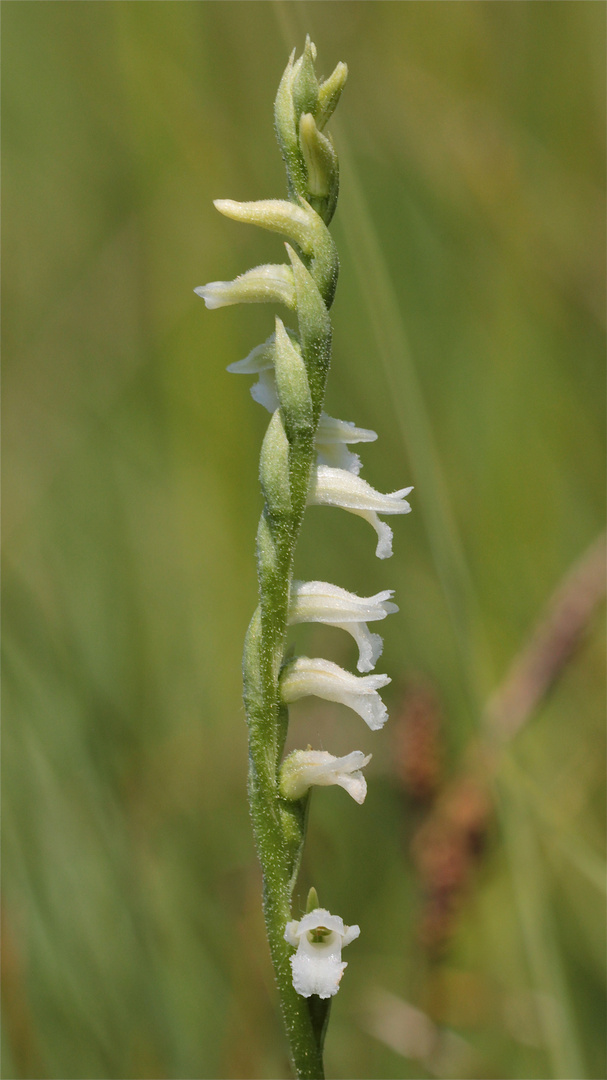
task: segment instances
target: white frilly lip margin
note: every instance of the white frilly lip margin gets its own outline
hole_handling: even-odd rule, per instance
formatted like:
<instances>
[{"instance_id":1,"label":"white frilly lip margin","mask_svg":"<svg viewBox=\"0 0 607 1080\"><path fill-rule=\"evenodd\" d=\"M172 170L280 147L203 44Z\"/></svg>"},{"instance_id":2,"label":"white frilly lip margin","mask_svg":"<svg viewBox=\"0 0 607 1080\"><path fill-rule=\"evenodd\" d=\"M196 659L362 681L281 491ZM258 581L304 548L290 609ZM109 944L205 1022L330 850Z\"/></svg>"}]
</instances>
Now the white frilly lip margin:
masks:
<instances>
[{"instance_id":1,"label":"white frilly lip margin","mask_svg":"<svg viewBox=\"0 0 607 1080\"><path fill-rule=\"evenodd\" d=\"M338 785L345 789L359 805L363 804L367 791L367 783L361 771L371 760L371 755L365 756L362 751L354 751L342 757L337 757L325 751L303 750L296 750L285 759L280 771L280 790L282 795L291 800L301 799L312 786L327 786Z\"/></svg>"},{"instance_id":2,"label":"white frilly lip margin","mask_svg":"<svg viewBox=\"0 0 607 1080\"><path fill-rule=\"evenodd\" d=\"M399 612L398 606L391 602L394 590L386 590L369 597L361 597L335 585L326 582L314 581L310 582L292 581L289 620L289 624L317 622L332 625L347 631L357 642L359 649L358 670L365 673L372 670L381 654L383 643L381 636L370 632L366 622L381 620L391 613Z\"/></svg>"},{"instance_id":3,"label":"white frilly lip margin","mask_svg":"<svg viewBox=\"0 0 607 1080\"><path fill-rule=\"evenodd\" d=\"M360 935L359 925L345 926L341 917L333 916L327 909L317 908L298 921L287 922L284 936L286 941L298 950L291 960L294 988L299 995L307 998L314 994L324 999L334 996L338 991L340 982L347 963L341 960L341 950ZM319 935L318 930L327 932ZM322 940L313 940L320 936Z\"/></svg>"},{"instance_id":4,"label":"white frilly lip margin","mask_svg":"<svg viewBox=\"0 0 607 1080\"><path fill-rule=\"evenodd\" d=\"M388 525L378 519L378 514L406 514L412 510L405 498L414 488L409 487L386 494L378 492L361 478L345 470L318 465L312 480L308 497L308 505L327 505L341 507L367 520L374 528L378 537L376 556L382 560L392 555L392 531Z\"/></svg>"},{"instance_id":5,"label":"white frilly lip margin","mask_svg":"<svg viewBox=\"0 0 607 1080\"><path fill-rule=\"evenodd\" d=\"M280 686L283 700L287 705L305 696L315 696L331 701L342 703L357 712L372 730L377 730L383 727L388 718L387 709L376 690L391 682L390 677L382 674L376 675L356 676L330 661L320 658L297 657L286 666L281 677Z\"/></svg>"}]
</instances>

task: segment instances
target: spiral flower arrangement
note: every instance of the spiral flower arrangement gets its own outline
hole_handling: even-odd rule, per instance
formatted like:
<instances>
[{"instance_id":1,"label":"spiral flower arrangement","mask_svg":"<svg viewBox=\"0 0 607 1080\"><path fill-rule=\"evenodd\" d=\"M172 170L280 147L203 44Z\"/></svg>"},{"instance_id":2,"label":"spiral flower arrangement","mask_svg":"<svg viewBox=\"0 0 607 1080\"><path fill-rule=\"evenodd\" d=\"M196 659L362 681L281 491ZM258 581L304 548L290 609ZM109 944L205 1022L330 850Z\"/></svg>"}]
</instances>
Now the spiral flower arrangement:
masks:
<instances>
[{"instance_id":1,"label":"spiral flower arrangement","mask_svg":"<svg viewBox=\"0 0 607 1080\"><path fill-rule=\"evenodd\" d=\"M291 919L291 898L301 859L311 787L338 784L361 804L367 792L362 770L371 759L358 750L339 758L324 751L298 750L282 760L289 719L288 704L310 694L349 706L374 730L383 727L388 713L377 691L391 681L387 675L370 674L381 652L382 638L367 628L396 610L391 589L363 598L330 583L294 581L294 552L307 505L339 506L369 521L377 533L377 557L391 556L392 531L378 515L407 514L409 488L382 495L360 477L361 459L347 447L377 439L376 433L324 414L323 405L331 354L332 329L329 313L336 289L339 261L328 226L336 206L339 183L338 158L325 128L338 103L347 75L346 64L339 63L330 77L319 83L315 71L316 48L308 38L301 58L292 53L275 98L275 129L287 172L288 199L245 202L218 199L214 205L225 216L284 235L289 263L257 266L229 282L213 282L195 290L210 309L240 303L265 302L282 304L296 316L297 329L289 328L276 316L274 333L229 371L259 375L251 395L272 414L261 449L260 480L265 503L257 532L257 558L260 600L246 635L243 663L245 704L249 734L249 802L263 878L263 904L268 939L296 1076L313 1080L323 1077L322 1051L330 1001L338 989L345 966L340 951L361 932L319 906L315 889L310 890L307 914L297 922ZM355 638L359 651L358 676L323 658L285 658L288 625L315 621L343 628Z\"/></svg>"}]
</instances>

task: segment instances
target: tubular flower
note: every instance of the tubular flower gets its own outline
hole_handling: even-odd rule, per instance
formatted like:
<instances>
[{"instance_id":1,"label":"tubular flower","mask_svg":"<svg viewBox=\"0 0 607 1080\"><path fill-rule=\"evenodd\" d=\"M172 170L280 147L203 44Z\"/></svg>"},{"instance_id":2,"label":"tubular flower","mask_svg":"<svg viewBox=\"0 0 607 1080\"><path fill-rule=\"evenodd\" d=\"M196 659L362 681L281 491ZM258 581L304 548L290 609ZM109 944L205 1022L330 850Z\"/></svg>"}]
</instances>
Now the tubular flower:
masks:
<instances>
[{"instance_id":1,"label":"tubular flower","mask_svg":"<svg viewBox=\"0 0 607 1080\"><path fill-rule=\"evenodd\" d=\"M376 690L392 682L388 675L377 675L355 676L334 663L320 658L297 657L286 666L281 677L281 691L282 699L287 705L305 696L315 696L343 704L356 711L372 730L377 730L383 727L388 717L387 709Z\"/></svg>"},{"instance_id":2,"label":"tubular flower","mask_svg":"<svg viewBox=\"0 0 607 1080\"><path fill-rule=\"evenodd\" d=\"M389 526L379 520L378 513L387 514L405 514L410 512L411 508L405 498L414 488L409 487L386 494L379 493L361 478L347 471L322 465L318 465L311 484L308 496L308 505L322 505L339 506L367 520L374 528L378 537L376 556L382 560L392 555L392 531Z\"/></svg>"},{"instance_id":3,"label":"tubular flower","mask_svg":"<svg viewBox=\"0 0 607 1080\"><path fill-rule=\"evenodd\" d=\"M314 994L325 999L335 995L347 964L341 960L341 950L360 935L359 925L345 926L341 918L330 914L327 909L317 908L298 921L288 922L284 934L285 940L298 950L291 960L294 988L298 994L307 998Z\"/></svg>"},{"instance_id":4,"label":"tubular flower","mask_svg":"<svg viewBox=\"0 0 607 1080\"><path fill-rule=\"evenodd\" d=\"M387 590L370 597L360 597L330 583L316 581L310 582L293 581L291 588L291 597L289 615L289 624L316 622L332 625L347 631L358 642L359 656L357 667L360 672L372 671L381 653L383 644L381 636L368 631L367 623L384 619L387 615L399 611L398 606L390 601L395 591Z\"/></svg>"},{"instance_id":5,"label":"tubular flower","mask_svg":"<svg viewBox=\"0 0 607 1080\"><path fill-rule=\"evenodd\" d=\"M367 783L361 771L371 760L371 755L366 756L360 751L354 751L344 757L337 757L325 751L297 750L288 756L281 767L279 784L281 793L286 799L295 800L302 798L311 786L325 786L338 785L345 789L359 805L363 803L367 792Z\"/></svg>"},{"instance_id":6,"label":"tubular flower","mask_svg":"<svg viewBox=\"0 0 607 1080\"><path fill-rule=\"evenodd\" d=\"M285 304L289 308L295 308L295 292L292 269L282 264L268 264L253 268L231 281L217 281L195 288L193 292L202 297L208 310L240 303L277 302Z\"/></svg>"}]
</instances>

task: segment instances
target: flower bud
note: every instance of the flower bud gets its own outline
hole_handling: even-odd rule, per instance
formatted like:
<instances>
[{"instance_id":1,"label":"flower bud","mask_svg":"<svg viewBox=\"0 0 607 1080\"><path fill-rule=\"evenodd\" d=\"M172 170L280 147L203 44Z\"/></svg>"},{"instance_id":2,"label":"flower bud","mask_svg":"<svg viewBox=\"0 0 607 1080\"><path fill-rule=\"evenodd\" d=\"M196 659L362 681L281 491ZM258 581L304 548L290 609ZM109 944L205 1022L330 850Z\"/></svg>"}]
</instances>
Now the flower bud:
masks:
<instances>
[{"instance_id":1,"label":"flower bud","mask_svg":"<svg viewBox=\"0 0 607 1080\"><path fill-rule=\"evenodd\" d=\"M339 62L331 75L320 84L317 107L315 113L315 117L318 128L322 130L332 115L337 105L348 75L348 69L345 63Z\"/></svg>"},{"instance_id":2,"label":"flower bud","mask_svg":"<svg viewBox=\"0 0 607 1080\"><path fill-rule=\"evenodd\" d=\"M304 112L314 112L318 104L319 86L317 77L314 68L314 63L317 53L316 47L311 41L307 34L303 55L294 63L291 90L295 114L297 118Z\"/></svg>"},{"instance_id":3,"label":"flower bud","mask_svg":"<svg viewBox=\"0 0 607 1080\"><path fill-rule=\"evenodd\" d=\"M309 202L328 225L336 208L339 186L339 169L337 156L330 139L319 132L314 116L309 112L300 117L299 128L300 145L308 173Z\"/></svg>"}]
</instances>

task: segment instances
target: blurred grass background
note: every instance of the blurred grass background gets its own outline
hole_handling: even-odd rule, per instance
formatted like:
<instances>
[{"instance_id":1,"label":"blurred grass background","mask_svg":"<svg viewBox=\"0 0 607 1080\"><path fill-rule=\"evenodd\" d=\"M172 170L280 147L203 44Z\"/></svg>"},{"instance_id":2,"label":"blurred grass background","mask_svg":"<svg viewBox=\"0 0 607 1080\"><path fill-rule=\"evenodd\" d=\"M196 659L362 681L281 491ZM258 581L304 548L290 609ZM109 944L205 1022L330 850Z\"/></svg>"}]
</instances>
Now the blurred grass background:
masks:
<instances>
[{"instance_id":1,"label":"blurred grass background","mask_svg":"<svg viewBox=\"0 0 607 1080\"><path fill-rule=\"evenodd\" d=\"M384 625L390 725L374 736L347 710L311 699L293 708L290 744L373 752L367 802L361 811L337 789L316 793L298 898L314 883L323 903L363 929L334 1008L325 1056L330 1077L604 1077L604 633L595 617L553 691L500 755L481 815L485 846L458 858L447 843L448 881L431 889L432 846L420 829L467 766L469 748L487 734L482 712L562 578L602 528L604 512L604 5L590 2L89 2L3 3L4 240L4 1078L263 1078L289 1075L260 913L259 879L245 803L246 743L240 681L242 638L256 599L253 543L260 506L257 457L267 417L225 368L269 334L273 311L251 307L208 313L191 289L282 257L280 239L222 220L210 200L279 197L285 178L272 130L272 101L289 52L311 32L325 76L343 58L351 75L332 130L342 161L342 194L333 229L342 258L328 411L379 431L379 442L364 450L365 477L384 492L414 482L413 515L395 522L395 556L380 564L368 525L339 511L310 510L299 548L298 576L330 580L364 594L395 586L401 611ZM297 629L298 648L353 666L353 643L338 630ZM405 726L415 715L433 780L421 803L406 783L416 747ZM433 895L443 922L432 938L427 919ZM420 684L432 706L410 706Z\"/></svg>"}]
</instances>

